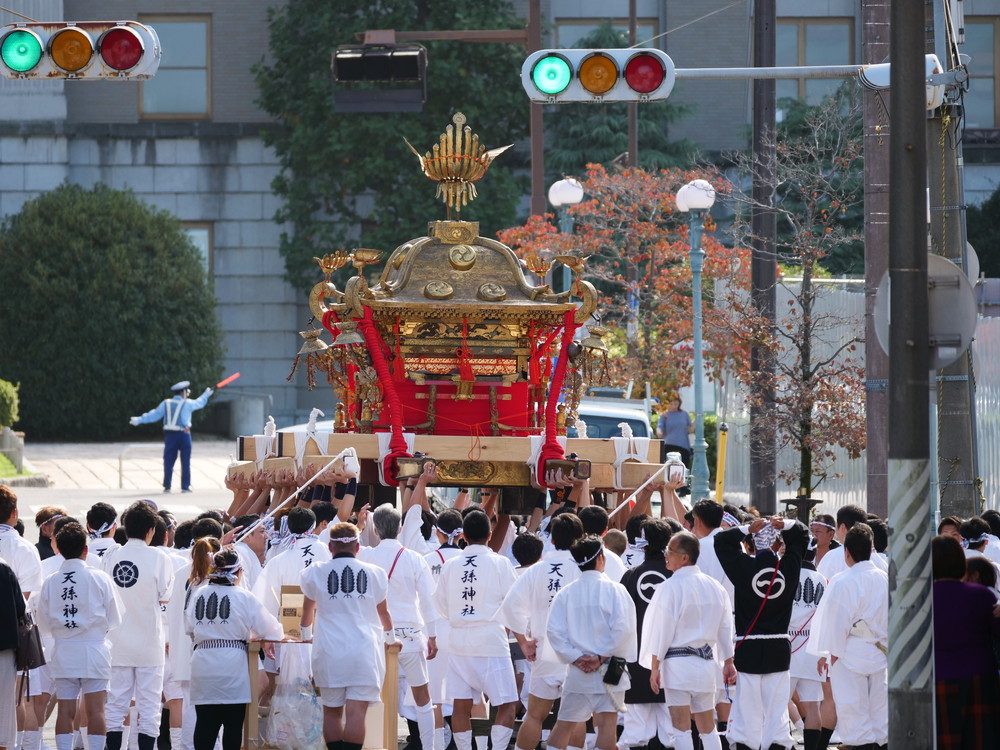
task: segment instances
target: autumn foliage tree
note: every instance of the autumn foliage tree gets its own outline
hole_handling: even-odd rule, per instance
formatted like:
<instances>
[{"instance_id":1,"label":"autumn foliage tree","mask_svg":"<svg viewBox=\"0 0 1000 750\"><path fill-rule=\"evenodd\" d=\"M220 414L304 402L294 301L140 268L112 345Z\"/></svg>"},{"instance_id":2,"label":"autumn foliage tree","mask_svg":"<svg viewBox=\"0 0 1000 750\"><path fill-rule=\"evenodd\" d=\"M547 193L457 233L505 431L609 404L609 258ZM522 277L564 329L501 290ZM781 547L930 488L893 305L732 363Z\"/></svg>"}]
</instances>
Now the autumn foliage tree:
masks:
<instances>
[{"instance_id":1,"label":"autumn foliage tree","mask_svg":"<svg viewBox=\"0 0 1000 750\"><path fill-rule=\"evenodd\" d=\"M843 108L844 101L829 100L809 114L806 128L796 137L776 139L773 167L775 199L779 231L778 260L785 270L776 281L782 292L775 324L758 314L743 289L731 289L720 306L728 315L715 317L710 325L723 324L713 335L732 336L746 346L756 344L769 353L773 368L758 373L742 367L732 370L748 388L752 399L769 387L775 394L773 410L765 421L773 431L775 451L790 447L799 453L798 467L780 469L779 476L797 487L800 496L810 497L818 485L832 474L835 446L842 447L850 458L859 458L865 447L863 320L845 315L826 301L835 285L822 265L825 258L861 240L861 229L848 218L863 200L855 172L863 147L852 122L861 115L856 109ZM749 247L754 237L749 219L753 203L751 195L735 190L730 198L738 211L734 227L738 245ZM758 167L747 154L734 157L738 167L748 178Z\"/></svg>"},{"instance_id":2,"label":"autumn foliage tree","mask_svg":"<svg viewBox=\"0 0 1000 750\"><path fill-rule=\"evenodd\" d=\"M575 222L574 234L561 233L553 223L553 215L532 216L525 225L498 233L501 241L518 250L551 256L568 255L588 258L583 277L595 284L602 296L598 314L603 325L611 330L611 376L615 383L650 381L654 394L663 396L691 382L692 307L687 215L676 210L675 191L694 178L708 179L720 194L729 190L726 180L714 171L670 169L648 171L641 169L610 170L592 163L582 181L585 193L584 201L568 209ZM740 282L735 272L745 251L725 247L714 235L714 225L709 221L701 244L706 253L703 275L706 322L720 315L714 304L714 282L725 277L738 286ZM721 361L733 353L726 342L736 339L721 336L707 351L708 360L717 372Z\"/></svg>"}]
</instances>

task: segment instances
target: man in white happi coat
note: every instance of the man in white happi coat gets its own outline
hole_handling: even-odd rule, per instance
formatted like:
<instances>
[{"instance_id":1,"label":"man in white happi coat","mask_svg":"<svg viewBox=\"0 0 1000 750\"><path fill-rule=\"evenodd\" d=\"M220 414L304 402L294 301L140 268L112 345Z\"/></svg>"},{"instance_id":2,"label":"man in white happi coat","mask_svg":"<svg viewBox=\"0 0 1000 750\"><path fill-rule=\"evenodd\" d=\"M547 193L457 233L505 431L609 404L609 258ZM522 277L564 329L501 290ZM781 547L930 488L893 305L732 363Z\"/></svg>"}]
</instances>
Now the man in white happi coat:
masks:
<instances>
[{"instance_id":1,"label":"man in white happi coat","mask_svg":"<svg viewBox=\"0 0 1000 750\"><path fill-rule=\"evenodd\" d=\"M262 571L262 563L266 551L267 541L266 532L263 523L257 523L260 517L258 514L243 515L235 520L234 527L241 530L237 533L238 541L233 545L241 559L243 573L240 581L240 585L252 591ZM241 533L248 530L246 534Z\"/></svg>"},{"instance_id":2,"label":"man in white happi coat","mask_svg":"<svg viewBox=\"0 0 1000 750\"><path fill-rule=\"evenodd\" d=\"M447 681L447 694L453 705L452 726L457 750L472 750L471 710L473 704L483 692L498 710L491 736L493 748L507 748L513 731L517 690L505 628L496 619L497 611L517 577L509 560L495 553L486 545L491 533L490 519L481 510L472 510L463 520L463 533L468 545L462 553L444 564L434 600L440 614L449 621L451 628L450 657Z\"/></svg>"},{"instance_id":3,"label":"man in white happi coat","mask_svg":"<svg viewBox=\"0 0 1000 750\"><path fill-rule=\"evenodd\" d=\"M303 573L301 584L306 598L301 621L303 640L313 640L312 667L315 685L319 688L324 714L324 737L328 750L361 750L365 734L365 718L369 704L378 701L385 673L384 645L395 643L393 624L386 600L389 584L386 573L379 567L356 560L360 533L354 524L342 522L330 527L330 550L333 559L313 565Z\"/></svg>"},{"instance_id":4,"label":"man in white happi coat","mask_svg":"<svg viewBox=\"0 0 1000 750\"><path fill-rule=\"evenodd\" d=\"M597 733L596 747L600 750L615 750L617 713L624 710L624 695L629 686L629 677L625 664L636 659L637 641L635 606L624 586L610 579L604 574L607 551L599 537L587 536L573 543L571 552L580 572L579 578L557 594L552 603L546 630L548 643L561 661L568 664L558 719L548 739L548 748L564 749L573 726L592 717Z\"/></svg>"},{"instance_id":5,"label":"man in white happi coat","mask_svg":"<svg viewBox=\"0 0 1000 750\"><path fill-rule=\"evenodd\" d=\"M887 648L888 638L888 574L873 563L873 535L867 524L858 522L844 536L844 556L848 569L830 581L814 619L819 624L813 630L810 646L815 652L830 654L829 676L838 714L837 725L843 744L852 748L873 745L886 748L888 741Z\"/></svg>"},{"instance_id":6,"label":"man in white happi coat","mask_svg":"<svg viewBox=\"0 0 1000 750\"><path fill-rule=\"evenodd\" d=\"M41 562L37 548L19 535L14 527L18 519L17 497L7 485L0 485L0 557L12 568L26 600L32 592L39 591L42 583L41 570Z\"/></svg>"},{"instance_id":7,"label":"man in white happi coat","mask_svg":"<svg viewBox=\"0 0 1000 750\"><path fill-rule=\"evenodd\" d=\"M70 523L60 527L55 536L55 542L64 560L58 570L43 583L36 605L40 627L44 627L53 637L53 647L48 654L50 672L58 701L58 711L55 729L56 750L73 750L73 725L81 693L88 717L87 750L103 750L106 741L105 698L112 674L111 645L107 637L109 631L121 624L121 611L115 585L104 571L87 565L85 561L88 555L87 534L79 523Z\"/></svg>"},{"instance_id":8,"label":"man in white happi coat","mask_svg":"<svg viewBox=\"0 0 1000 750\"><path fill-rule=\"evenodd\" d=\"M174 576L174 565L165 553L148 545L155 532L157 513L146 501L138 501L121 514L128 538L127 544L105 554L103 570L110 575L124 609L122 623L109 634L112 645L112 677L106 710L108 750L121 750L125 718L128 714L130 702L134 699L139 718L137 729L140 750L153 750L159 731L161 712L160 700L163 683L165 648L165 637L161 608L170 598Z\"/></svg>"},{"instance_id":9,"label":"man in white happi coat","mask_svg":"<svg viewBox=\"0 0 1000 750\"><path fill-rule=\"evenodd\" d=\"M323 545L313 533L316 525L315 516L311 510L303 507L295 507L287 515L287 530L293 537L287 548L267 561L252 590L254 594L276 617L280 611L281 585L300 585L302 573L312 564L331 560L329 549Z\"/></svg>"},{"instance_id":10,"label":"man in white happi coat","mask_svg":"<svg viewBox=\"0 0 1000 750\"><path fill-rule=\"evenodd\" d=\"M529 679L527 712L523 719L515 744L522 750L533 750L541 739L542 723L550 712L554 703L562 694L567 671L567 662L561 660L548 641L546 631L552 601L561 590L580 577L580 571L570 551L573 544L583 536L583 525L573 513L563 513L554 517L548 527L554 550L538 563L526 569L508 593L496 618L513 633L526 659L532 665Z\"/></svg>"},{"instance_id":11,"label":"man in white happi coat","mask_svg":"<svg viewBox=\"0 0 1000 750\"><path fill-rule=\"evenodd\" d=\"M675 731L674 750L693 750L693 738L690 731L692 716L706 750L720 750L721 742L714 722L714 708L721 662L723 679L734 683L737 671L733 665L734 645L734 625L730 601L720 582L700 572L699 565L699 538L688 532L673 534L667 548L667 566L674 574L655 591L644 618L639 663L651 671L650 684L655 694L663 688Z\"/></svg>"},{"instance_id":12,"label":"man in white happi coat","mask_svg":"<svg viewBox=\"0 0 1000 750\"><path fill-rule=\"evenodd\" d=\"M114 507L107 503L99 502L90 507L86 515L87 531L90 538L88 543L87 564L98 568L102 567L103 559L107 552L120 546L114 539L114 534L118 527L117 520L117 512Z\"/></svg>"},{"instance_id":13,"label":"man in white happi coat","mask_svg":"<svg viewBox=\"0 0 1000 750\"><path fill-rule=\"evenodd\" d=\"M371 516L374 529L380 541L376 547L363 549L358 556L359 560L379 567L386 572L388 580L388 604L395 630L395 638L403 644L399 657L399 671L404 675L414 698L421 743L425 750L445 750L435 747L434 714L428 685L429 679L427 662L437 656L436 622L439 618L433 600L435 587L430 568L422 554L403 546L397 538L401 523L401 514L393 507L387 504L377 507Z\"/></svg>"},{"instance_id":14,"label":"man in white happi coat","mask_svg":"<svg viewBox=\"0 0 1000 750\"><path fill-rule=\"evenodd\" d=\"M833 538L842 545L829 550L822 558L816 570L828 580L832 580L837 574L846 571L849 566L846 560L845 551L843 544L847 533L855 524L865 522L867 518L867 512L862 508L856 505L846 505L839 508L836 515L836 530ZM886 572L888 571L888 564L883 557L873 554L870 561L878 568Z\"/></svg>"}]
</instances>

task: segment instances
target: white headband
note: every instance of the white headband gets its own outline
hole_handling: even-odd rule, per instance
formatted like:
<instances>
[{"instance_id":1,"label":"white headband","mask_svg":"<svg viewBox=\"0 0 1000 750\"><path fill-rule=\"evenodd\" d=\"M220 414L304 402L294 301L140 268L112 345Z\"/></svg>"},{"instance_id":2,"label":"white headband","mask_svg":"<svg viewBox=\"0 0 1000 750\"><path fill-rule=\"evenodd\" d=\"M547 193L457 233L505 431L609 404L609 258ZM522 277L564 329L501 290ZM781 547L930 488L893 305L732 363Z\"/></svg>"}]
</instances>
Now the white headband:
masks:
<instances>
[{"instance_id":1,"label":"white headband","mask_svg":"<svg viewBox=\"0 0 1000 750\"><path fill-rule=\"evenodd\" d=\"M113 528L115 524L114 522L104 524L95 530L90 528L88 524L88 531L90 538L95 539L101 537Z\"/></svg>"},{"instance_id":2,"label":"white headband","mask_svg":"<svg viewBox=\"0 0 1000 750\"><path fill-rule=\"evenodd\" d=\"M723 512L723 522L728 523L731 527L735 527L740 525L739 521L729 512Z\"/></svg>"},{"instance_id":3,"label":"white headband","mask_svg":"<svg viewBox=\"0 0 1000 750\"><path fill-rule=\"evenodd\" d=\"M818 525L832 530L836 531L836 527L827 523L815 520L810 522L810 526L814 525Z\"/></svg>"},{"instance_id":4,"label":"white headband","mask_svg":"<svg viewBox=\"0 0 1000 750\"><path fill-rule=\"evenodd\" d=\"M989 534L983 534L978 537L973 539L965 539L964 537L961 543L964 548L968 548L974 545L982 544L983 543L989 541Z\"/></svg>"},{"instance_id":5,"label":"white headband","mask_svg":"<svg viewBox=\"0 0 1000 750\"><path fill-rule=\"evenodd\" d=\"M642 528L639 536L634 542L632 546L636 549L641 549L645 548L648 544L645 534L645 530L646 529Z\"/></svg>"},{"instance_id":6,"label":"white headband","mask_svg":"<svg viewBox=\"0 0 1000 750\"><path fill-rule=\"evenodd\" d=\"M340 544L349 544L357 542L359 538L358 536L350 536L346 537L339 537L335 538L331 537L330 542Z\"/></svg>"},{"instance_id":7,"label":"white headband","mask_svg":"<svg viewBox=\"0 0 1000 750\"><path fill-rule=\"evenodd\" d=\"M439 533L447 538L447 543L451 544L455 538L462 534L462 527L457 528L451 532L447 532L435 525L435 530Z\"/></svg>"},{"instance_id":8,"label":"white headband","mask_svg":"<svg viewBox=\"0 0 1000 750\"><path fill-rule=\"evenodd\" d=\"M577 562L578 567L582 567L588 564L596 559L600 555L603 550L603 545L598 548L598 549L593 555L585 560Z\"/></svg>"}]
</instances>

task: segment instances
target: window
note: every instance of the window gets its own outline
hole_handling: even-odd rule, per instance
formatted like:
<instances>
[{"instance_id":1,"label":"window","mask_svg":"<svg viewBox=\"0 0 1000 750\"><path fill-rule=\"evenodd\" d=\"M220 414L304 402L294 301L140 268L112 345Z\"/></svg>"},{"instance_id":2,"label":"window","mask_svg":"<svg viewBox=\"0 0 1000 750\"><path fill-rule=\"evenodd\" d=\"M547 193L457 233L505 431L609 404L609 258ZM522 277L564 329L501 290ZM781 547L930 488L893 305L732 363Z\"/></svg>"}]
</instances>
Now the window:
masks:
<instances>
[{"instance_id":1,"label":"window","mask_svg":"<svg viewBox=\"0 0 1000 750\"><path fill-rule=\"evenodd\" d=\"M142 83L141 116L147 119L204 119L210 115L211 87L210 64L211 56L210 39L211 25L209 16L149 16L141 19L156 30L163 50L160 66L154 78Z\"/></svg>"},{"instance_id":2,"label":"window","mask_svg":"<svg viewBox=\"0 0 1000 750\"><path fill-rule=\"evenodd\" d=\"M555 48L566 49L576 48L581 40L590 35L601 25L601 19L561 19L556 22L555 32L553 42ZM637 19L637 42L642 46L657 46L655 42L644 44L658 33L656 19ZM624 39L628 38L629 22L627 18L611 19L612 27L615 31L624 34Z\"/></svg>"},{"instance_id":3,"label":"window","mask_svg":"<svg viewBox=\"0 0 1000 750\"><path fill-rule=\"evenodd\" d=\"M201 257L203 267L210 280L214 276L212 224L203 222L183 222L183 228L191 241L198 250Z\"/></svg>"},{"instance_id":4,"label":"window","mask_svg":"<svg viewBox=\"0 0 1000 750\"><path fill-rule=\"evenodd\" d=\"M969 63L970 81L969 90L964 98L966 128L996 128L1000 119L997 112L996 81L996 65L1000 57L997 50L998 38L998 18L991 18L965 16L965 43L959 48L961 53L969 55L972 59Z\"/></svg>"},{"instance_id":5,"label":"window","mask_svg":"<svg viewBox=\"0 0 1000 750\"><path fill-rule=\"evenodd\" d=\"M853 18L816 18L800 19L786 18L778 20L776 28L776 64L780 67L803 66L847 65L854 63L854 37ZM843 83L844 79L781 79L775 82L777 99L786 98L804 99L810 105L817 105L824 96L831 94Z\"/></svg>"}]
</instances>

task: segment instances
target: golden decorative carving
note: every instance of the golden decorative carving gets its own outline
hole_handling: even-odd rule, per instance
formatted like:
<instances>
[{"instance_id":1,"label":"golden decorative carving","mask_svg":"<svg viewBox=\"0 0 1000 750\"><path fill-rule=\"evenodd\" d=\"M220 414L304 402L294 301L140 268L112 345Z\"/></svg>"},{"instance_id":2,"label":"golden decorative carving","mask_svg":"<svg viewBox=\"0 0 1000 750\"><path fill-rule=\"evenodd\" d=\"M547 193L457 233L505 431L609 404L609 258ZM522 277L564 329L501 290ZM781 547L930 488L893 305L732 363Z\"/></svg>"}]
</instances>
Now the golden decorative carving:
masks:
<instances>
[{"instance_id":1,"label":"golden decorative carving","mask_svg":"<svg viewBox=\"0 0 1000 750\"><path fill-rule=\"evenodd\" d=\"M478 196L474 183L483 177L495 158L512 146L488 150L479 143L479 138L466 123L465 115L457 111L436 145L423 156L404 138L407 145L418 159L422 171L429 179L438 182L436 197L441 199L448 208L449 219L453 208L457 215L463 207Z\"/></svg>"},{"instance_id":2,"label":"golden decorative carving","mask_svg":"<svg viewBox=\"0 0 1000 750\"><path fill-rule=\"evenodd\" d=\"M321 258L313 257L323 272L326 280L329 283L332 273L345 265L350 259L350 255L341 249L333 253L325 255Z\"/></svg>"},{"instance_id":3,"label":"golden decorative carving","mask_svg":"<svg viewBox=\"0 0 1000 750\"><path fill-rule=\"evenodd\" d=\"M445 481L465 481L471 484L487 484L497 475L499 465L491 461L439 461L437 465L439 478Z\"/></svg>"},{"instance_id":4,"label":"golden decorative carving","mask_svg":"<svg viewBox=\"0 0 1000 750\"><path fill-rule=\"evenodd\" d=\"M352 264L358 271L358 276L363 276L364 268L367 265L379 262L381 258L381 251L373 249L363 248L357 248L352 253Z\"/></svg>"},{"instance_id":5,"label":"golden decorative carving","mask_svg":"<svg viewBox=\"0 0 1000 750\"><path fill-rule=\"evenodd\" d=\"M479 234L479 222L457 221L435 221L428 223L428 235L439 240L444 244L465 244L474 242Z\"/></svg>"},{"instance_id":6,"label":"golden decorative carving","mask_svg":"<svg viewBox=\"0 0 1000 750\"><path fill-rule=\"evenodd\" d=\"M488 282L479 286L478 293L478 297L484 301L493 302L497 302L505 300L507 295L506 289L500 284L493 282Z\"/></svg>"},{"instance_id":7,"label":"golden decorative carving","mask_svg":"<svg viewBox=\"0 0 1000 750\"><path fill-rule=\"evenodd\" d=\"M467 244L459 244L453 246L448 253L448 259L451 265L457 270L465 271L472 268L476 262L477 256L475 249Z\"/></svg>"},{"instance_id":8,"label":"golden decorative carving","mask_svg":"<svg viewBox=\"0 0 1000 750\"><path fill-rule=\"evenodd\" d=\"M424 288L424 295L430 299L441 300L446 300L452 297L454 290L451 284L441 280L435 280L427 283Z\"/></svg>"}]
</instances>

